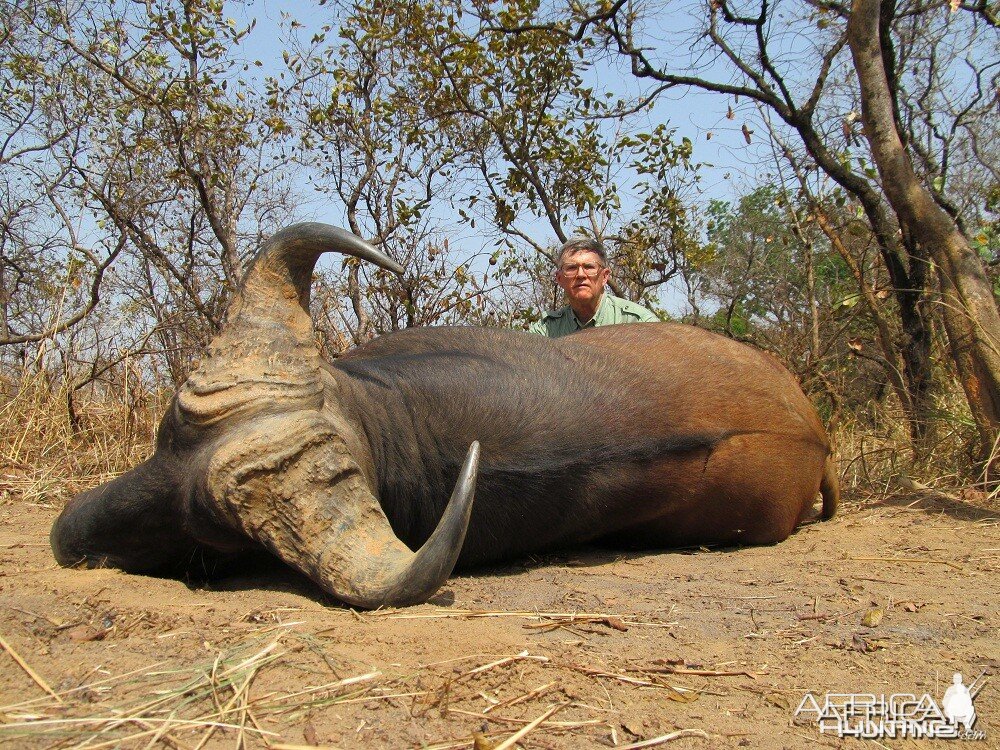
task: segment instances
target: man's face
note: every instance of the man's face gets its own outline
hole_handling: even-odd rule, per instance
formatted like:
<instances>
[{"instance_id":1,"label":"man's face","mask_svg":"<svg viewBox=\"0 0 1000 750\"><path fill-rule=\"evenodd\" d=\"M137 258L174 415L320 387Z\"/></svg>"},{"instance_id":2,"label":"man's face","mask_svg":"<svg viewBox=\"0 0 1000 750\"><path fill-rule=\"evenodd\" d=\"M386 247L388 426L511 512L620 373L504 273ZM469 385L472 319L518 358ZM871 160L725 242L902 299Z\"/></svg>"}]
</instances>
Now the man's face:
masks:
<instances>
[{"instance_id":1,"label":"man's face","mask_svg":"<svg viewBox=\"0 0 1000 750\"><path fill-rule=\"evenodd\" d=\"M572 303L588 304L600 298L603 293L611 272L603 263L600 256L590 250L564 254L556 276L557 283L566 293Z\"/></svg>"}]
</instances>

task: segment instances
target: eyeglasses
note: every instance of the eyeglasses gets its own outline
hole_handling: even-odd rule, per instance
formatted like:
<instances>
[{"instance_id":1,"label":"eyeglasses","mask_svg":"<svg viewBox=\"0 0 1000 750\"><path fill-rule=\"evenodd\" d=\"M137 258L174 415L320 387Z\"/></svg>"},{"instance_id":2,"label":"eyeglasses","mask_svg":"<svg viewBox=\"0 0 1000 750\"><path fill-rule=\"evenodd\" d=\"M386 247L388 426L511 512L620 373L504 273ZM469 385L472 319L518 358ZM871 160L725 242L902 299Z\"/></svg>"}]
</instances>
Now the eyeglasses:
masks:
<instances>
[{"instance_id":1,"label":"eyeglasses","mask_svg":"<svg viewBox=\"0 0 1000 750\"><path fill-rule=\"evenodd\" d=\"M562 274L568 278L572 278L582 273L588 277L595 277L600 271L604 269L603 265L588 263L586 264L568 264L564 265L559 269Z\"/></svg>"}]
</instances>

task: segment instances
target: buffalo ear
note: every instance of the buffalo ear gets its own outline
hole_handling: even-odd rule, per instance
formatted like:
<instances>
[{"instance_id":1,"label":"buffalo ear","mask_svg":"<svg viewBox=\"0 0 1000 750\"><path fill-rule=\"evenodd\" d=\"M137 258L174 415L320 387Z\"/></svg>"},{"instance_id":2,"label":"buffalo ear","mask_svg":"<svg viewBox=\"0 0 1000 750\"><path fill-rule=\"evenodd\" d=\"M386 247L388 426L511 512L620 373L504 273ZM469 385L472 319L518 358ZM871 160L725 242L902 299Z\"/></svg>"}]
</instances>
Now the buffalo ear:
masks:
<instances>
[{"instance_id":1,"label":"buffalo ear","mask_svg":"<svg viewBox=\"0 0 1000 750\"><path fill-rule=\"evenodd\" d=\"M158 455L112 481L78 495L69 502L52 527L50 541L56 560L63 566L114 567L137 573L155 573L184 567L198 554L199 545L186 530L179 503L176 479Z\"/></svg>"}]
</instances>

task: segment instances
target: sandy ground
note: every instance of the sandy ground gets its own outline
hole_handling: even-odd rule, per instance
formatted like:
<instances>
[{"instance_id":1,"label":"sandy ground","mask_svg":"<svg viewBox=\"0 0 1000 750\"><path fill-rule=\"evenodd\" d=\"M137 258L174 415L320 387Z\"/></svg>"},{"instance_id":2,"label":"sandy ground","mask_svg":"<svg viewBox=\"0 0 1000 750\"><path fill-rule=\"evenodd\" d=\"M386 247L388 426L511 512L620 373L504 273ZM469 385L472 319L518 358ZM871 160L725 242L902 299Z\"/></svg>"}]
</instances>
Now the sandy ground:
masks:
<instances>
[{"instance_id":1,"label":"sandy ground","mask_svg":"<svg viewBox=\"0 0 1000 750\"><path fill-rule=\"evenodd\" d=\"M338 606L291 572L271 565L205 584L55 567L46 538L58 506L32 505L9 492L0 509L0 743L6 747L213 747L466 748L575 748L624 746L679 733L665 745L673 748L956 747L956 741L840 739L820 732L814 718L792 716L806 693L928 693L939 701L956 670L984 685L975 702L984 739L962 747L1000 747L1000 676L1000 576L1000 506L980 495L952 498L912 494L879 504L846 503L836 520L805 526L777 547L626 554L591 549L526 561L453 578L428 605L362 614Z\"/></svg>"}]
</instances>

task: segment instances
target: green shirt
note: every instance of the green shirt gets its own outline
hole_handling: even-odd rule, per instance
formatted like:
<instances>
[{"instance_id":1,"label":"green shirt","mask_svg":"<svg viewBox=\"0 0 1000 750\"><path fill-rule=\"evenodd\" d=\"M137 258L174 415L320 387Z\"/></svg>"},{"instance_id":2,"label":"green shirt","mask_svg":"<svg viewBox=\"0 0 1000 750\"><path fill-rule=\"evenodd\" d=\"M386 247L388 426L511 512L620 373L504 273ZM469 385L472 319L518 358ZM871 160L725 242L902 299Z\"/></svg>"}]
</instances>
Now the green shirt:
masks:
<instances>
[{"instance_id":1,"label":"green shirt","mask_svg":"<svg viewBox=\"0 0 1000 750\"><path fill-rule=\"evenodd\" d=\"M559 309L546 312L541 319L530 326L529 332L555 338L567 335L584 328L617 324L655 322L659 322L659 318L648 309L631 301L616 297L607 292L605 292L593 319L585 324L581 323L569 305Z\"/></svg>"}]
</instances>

